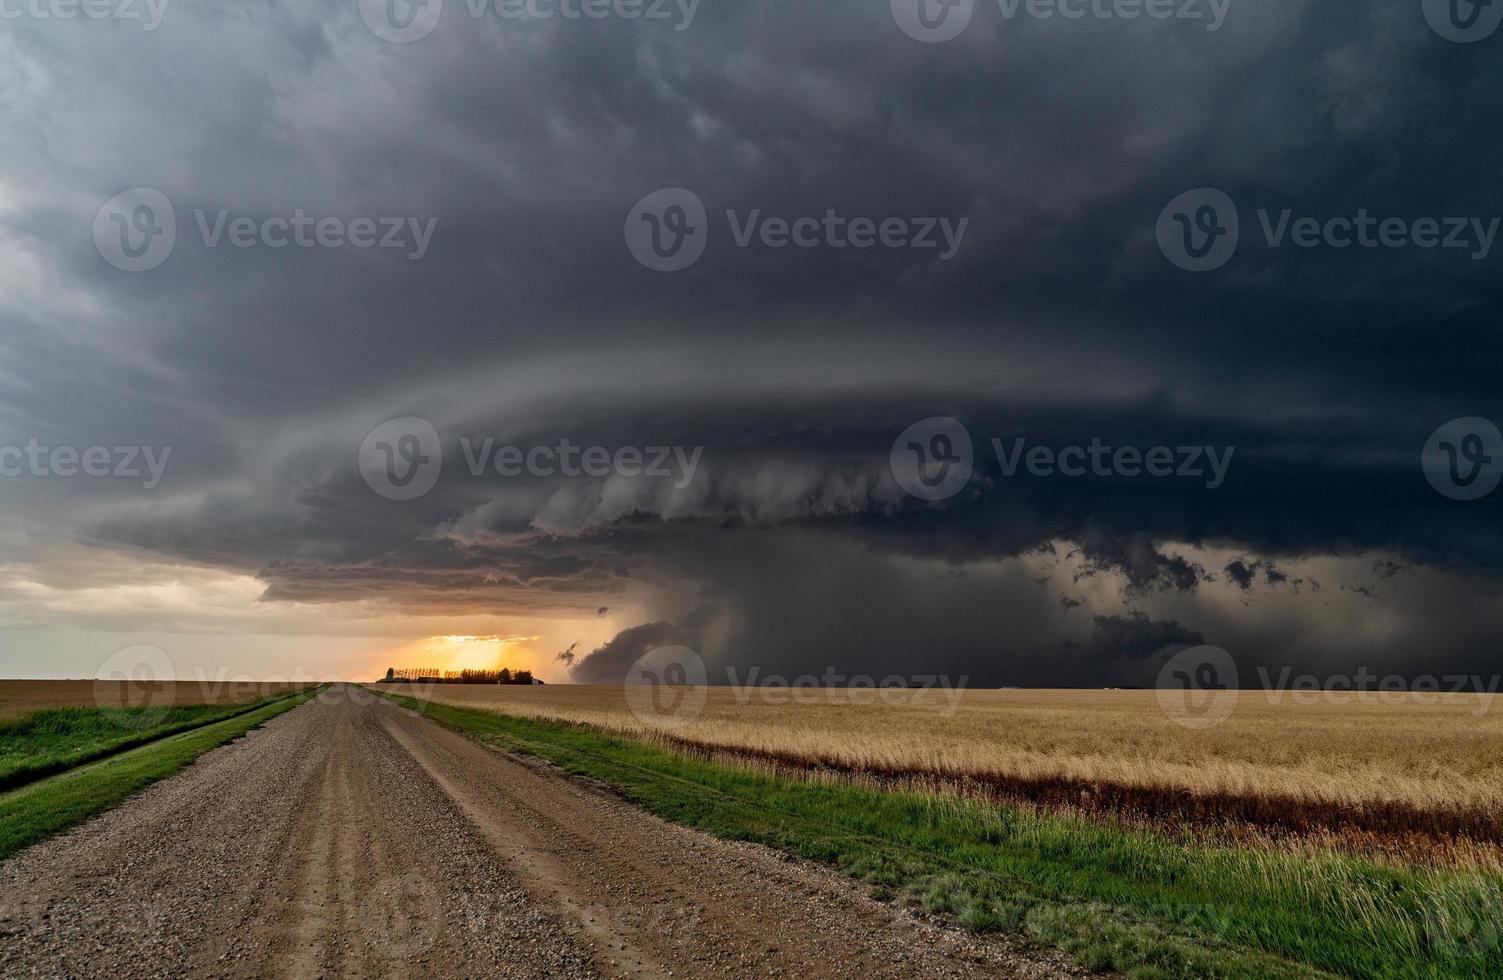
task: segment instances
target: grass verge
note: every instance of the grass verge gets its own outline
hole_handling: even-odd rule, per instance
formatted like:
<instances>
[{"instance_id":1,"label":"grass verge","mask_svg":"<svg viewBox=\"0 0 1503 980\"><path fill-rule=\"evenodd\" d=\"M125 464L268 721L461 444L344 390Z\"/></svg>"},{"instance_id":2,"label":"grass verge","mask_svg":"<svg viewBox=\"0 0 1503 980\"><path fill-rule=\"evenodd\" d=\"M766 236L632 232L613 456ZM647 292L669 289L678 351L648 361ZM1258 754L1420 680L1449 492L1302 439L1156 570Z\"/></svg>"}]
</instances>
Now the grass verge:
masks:
<instances>
[{"instance_id":1,"label":"grass verge","mask_svg":"<svg viewBox=\"0 0 1503 980\"><path fill-rule=\"evenodd\" d=\"M149 743L0 795L0 860L113 806L154 782L174 774L211 749L232 741L272 718L313 698L322 688L285 696L229 718L160 738Z\"/></svg>"},{"instance_id":2,"label":"grass verge","mask_svg":"<svg viewBox=\"0 0 1503 980\"><path fill-rule=\"evenodd\" d=\"M977 931L1004 930L1065 951L1091 971L1117 971L1137 980L1184 977L1245 978L1340 976L1435 980L1503 976L1503 881L1494 876L1380 865L1347 856L1298 854L1205 846L1170 834L1025 811L982 801L796 780L710 763L580 726L421 702L382 694L476 739L551 762L566 771L601 780L659 817L732 839L754 841L839 867L871 884L876 896L947 914Z\"/></svg>"},{"instance_id":3,"label":"grass verge","mask_svg":"<svg viewBox=\"0 0 1503 980\"><path fill-rule=\"evenodd\" d=\"M202 704L169 707L99 708L80 707L41 709L0 724L0 793L60 772L188 730L250 712L279 700L281 696L271 696L244 703L224 705Z\"/></svg>"}]
</instances>

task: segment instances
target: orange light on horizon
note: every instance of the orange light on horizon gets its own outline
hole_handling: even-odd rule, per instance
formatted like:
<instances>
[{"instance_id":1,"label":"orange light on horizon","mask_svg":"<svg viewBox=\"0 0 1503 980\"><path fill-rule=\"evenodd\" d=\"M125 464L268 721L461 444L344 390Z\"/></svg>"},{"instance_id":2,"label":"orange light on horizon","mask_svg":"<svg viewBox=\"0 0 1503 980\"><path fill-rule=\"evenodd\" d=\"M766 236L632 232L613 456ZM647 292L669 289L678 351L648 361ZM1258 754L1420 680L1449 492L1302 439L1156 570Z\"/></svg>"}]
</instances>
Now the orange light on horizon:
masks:
<instances>
[{"instance_id":1,"label":"orange light on horizon","mask_svg":"<svg viewBox=\"0 0 1503 980\"><path fill-rule=\"evenodd\" d=\"M536 670L537 653L530 645L540 638L533 636L443 634L419 639L381 654L386 659L376 672L383 673L387 667L404 668L434 668L457 671L465 669L494 670L504 667L516 670Z\"/></svg>"}]
</instances>

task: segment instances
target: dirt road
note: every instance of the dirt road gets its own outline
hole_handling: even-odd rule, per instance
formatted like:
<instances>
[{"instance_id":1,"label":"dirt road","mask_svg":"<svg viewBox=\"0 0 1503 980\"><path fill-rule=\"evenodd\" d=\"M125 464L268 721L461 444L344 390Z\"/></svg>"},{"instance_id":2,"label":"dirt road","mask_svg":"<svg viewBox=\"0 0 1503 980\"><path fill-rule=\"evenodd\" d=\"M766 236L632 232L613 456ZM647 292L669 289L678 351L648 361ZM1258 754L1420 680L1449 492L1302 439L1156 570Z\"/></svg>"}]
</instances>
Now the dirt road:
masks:
<instances>
[{"instance_id":1,"label":"dirt road","mask_svg":"<svg viewBox=\"0 0 1503 980\"><path fill-rule=\"evenodd\" d=\"M607 794L488 748L354 688L335 688L78 829L0 863L0 976L96 977L183 976L645 977L1050 977L1067 975L1054 961L917 921L824 869L665 824Z\"/></svg>"}]
</instances>

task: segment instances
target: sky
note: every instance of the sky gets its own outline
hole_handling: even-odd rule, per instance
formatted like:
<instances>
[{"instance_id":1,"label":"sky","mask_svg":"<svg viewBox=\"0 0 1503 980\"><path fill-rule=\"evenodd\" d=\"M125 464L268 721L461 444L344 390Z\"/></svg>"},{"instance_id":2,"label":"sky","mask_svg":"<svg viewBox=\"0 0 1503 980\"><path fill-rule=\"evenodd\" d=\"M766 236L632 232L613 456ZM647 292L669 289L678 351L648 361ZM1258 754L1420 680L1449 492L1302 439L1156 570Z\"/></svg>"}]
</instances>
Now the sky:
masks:
<instances>
[{"instance_id":1,"label":"sky","mask_svg":"<svg viewBox=\"0 0 1503 980\"><path fill-rule=\"evenodd\" d=\"M1500 285L1500 7L1463 31L1431 0L1261 0L1151 6L1197 16L1129 17L1105 0L1042 17L1011 3L856 0L603 4L429 2L108 3L104 19L61 18L39 0L0 8L0 676L93 677L123 649L160 648L181 675L366 677L392 666L525 666L551 682L613 683L650 648L684 644L717 669L967 678L971 686L1150 686L1170 656L1200 644L1225 648L1244 670L1431 675L1496 671L1503 615Z\"/></svg>"}]
</instances>

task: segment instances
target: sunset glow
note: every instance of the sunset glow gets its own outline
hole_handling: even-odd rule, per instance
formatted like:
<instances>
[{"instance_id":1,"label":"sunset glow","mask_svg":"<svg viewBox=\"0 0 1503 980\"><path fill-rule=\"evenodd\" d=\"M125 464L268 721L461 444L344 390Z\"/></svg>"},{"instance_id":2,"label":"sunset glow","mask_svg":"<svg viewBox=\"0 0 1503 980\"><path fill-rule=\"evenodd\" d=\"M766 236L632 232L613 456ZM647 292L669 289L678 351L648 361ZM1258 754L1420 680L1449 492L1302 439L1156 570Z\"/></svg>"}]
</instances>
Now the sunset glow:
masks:
<instances>
[{"instance_id":1,"label":"sunset glow","mask_svg":"<svg viewBox=\"0 0 1503 980\"><path fill-rule=\"evenodd\" d=\"M428 637L400 646L382 655L390 661L378 671L384 673L385 667L410 668L433 667L445 670L486 669L539 670L544 659L535 646L542 637L523 635L514 636L449 634Z\"/></svg>"}]
</instances>

